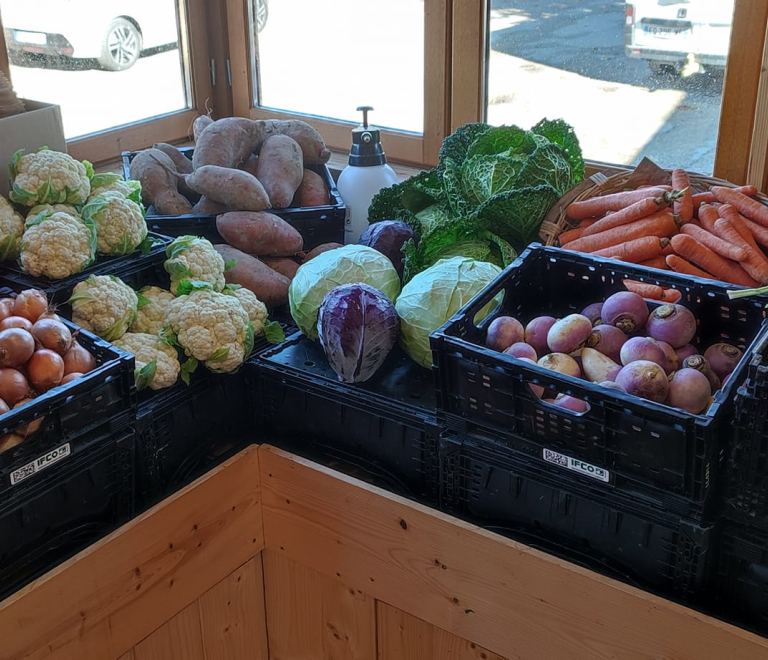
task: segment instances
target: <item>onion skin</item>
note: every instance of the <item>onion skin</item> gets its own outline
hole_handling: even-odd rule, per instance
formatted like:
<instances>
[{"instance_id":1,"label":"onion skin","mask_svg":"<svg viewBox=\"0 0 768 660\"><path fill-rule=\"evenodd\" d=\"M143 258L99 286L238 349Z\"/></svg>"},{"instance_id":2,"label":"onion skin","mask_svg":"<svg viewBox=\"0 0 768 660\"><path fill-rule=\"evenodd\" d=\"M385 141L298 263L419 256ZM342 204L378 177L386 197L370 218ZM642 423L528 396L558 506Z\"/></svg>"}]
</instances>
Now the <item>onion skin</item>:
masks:
<instances>
[{"instance_id":1,"label":"onion skin","mask_svg":"<svg viewBox=\"0 0 768 660\"><path fill-rule=\"evenodd\" d=\"M40 417L27 424L16 429L14 433L25 439L39 430L44 420L44 417ZM26 398L14 405L14 409L24 406L34 400L33 398Z\"/></svg>"},{"instance_id":2,"label":"onion skin","mask_svg":"<svg viewBox=\"0 0 768 660\"><path fill-rule=\"evenodd\" d=\"M524 341L525 330L520 322L515 318L508 316L500 316L493 320L488 329L486 340L486 346L491 349L502 352L515 343Z\"/></svg>"},{"instance_id":3,"label":"onion skin","mask_svg":"<svg viewBox=\"0 0 768 660\"><path fill-rule=\"evenodd\" d=\"M547 335L547 345L552 352L559 353L571 353L583 347L591 333L593 327L591 321L586 317L580 314L571 314L562 319L558 320L550 329Z\"/></svg>"},{"instance_id":4,"label":"onion skin","mask_svg":"<svg viewBox=\"0 0 768 660\"><path fill-rule=\"evenodd\" d=\"M583 413L587 412L589 408L588 404L583 400L567 395L560 395L554 400L554 405L572 411L572 412Z\"/></svg>"},{"instance_id":5,"label":"onion skin","mask_svg":"<svg viewBox=\"0 0 768 660\"><path fill-rule=\"evenodd\" d=\"M630 335L644 329L649 315L648 307L644 299L636 293L626 291L622 291L609 296L604 303L601 313L603 323L615 326L622 330L625 334Z\"/></svg>"},{"instance_id":6,"label":"onion skin","mask_svg":"<svg viewBox=\"0 0 768 660\"><path fill-rule=\"evenodd\" d=\"M627 335L618 328L614 326L605 324L601 324L594 327L592 332L588 338L585 345L596 350L605 355L615 362L620 363L621 360L620 355L621 348L627 340Z\"/></svg>"},{"instance_id":7,"label":"onion skin","mask_svg":"<svg viewBox=\"0 0 768 660\"><path fill-rule=\"evenodd\" d=\"M631 337L622 347L620 356L621 358L621 363L626 366L635 361L649 361L657 364L663 368L665 368L667 360L663 350L654 339L647 337Z\"/></svg>"},{"instance_id":8,"label":"onion skin","mask_svg":"<svg viewBox=\"0 0 768 660\"><path fill-rule=\"evenodd\" d=\"M679 368L680 364L677 353L673 347L666 342L658 341L657 343L664 353L665 359L665 364L663 366L668 375L674 372Z\"/></svg>"},{"instance_id":9,"label":"onion skin","mask_svg":"<svg viewBox=\"0 0 768 660\"><path fill-rule=\"evenodd\" d=\"M0 453L7 451L17 446L23 442L25 438L15 433L11 433L0 437Z\"/></svg>"},{"instance_id":10,"label":"onion skin","mask_svg":"<svg viewBox=\"0 0 768 660\"><path fill-rule=\"evenodd\" d=\"M688 368L694 369L702 373L708 380L712 392L719 390L721 386L721 382L718 376L713 372L709 363L705 357L701 355L694 355L686 358L683 362L681 368L687 369Z\"/></svg>"},{"instance_id":11,"label":"onion skin","mask_svg":"<svg viewBox=\"0 0 768 660\"><path fill-rule=\"evenodd\" d=\"M27 364L27 370L29 379L33 386L38 392L43 393L59 385L64 375L64 362L62 357L57 353L48 349L39 349L33 355Z\"/></svg>"},{"instance_id":12,"label":"onion skin","mask_svg":"<svg viewBox=\"0 0 768 660\"><path fill-rule=\"evenodd\" d=\"M539 359L534 348L525 342L516 342L506 349L503 353L519 358L527 358L535 362Z\"/></svg>"},{"instance_id":13,"label":"onion skin","mask_svg":"<svg viewBox=\"0 0 768 660\"><path fill-rule=\"evenodd\" d=\"M33 336L25 330L20 328L10 328L0 331L0 367L17 369L23 366L30 358L35 350L35 342Z\"/></svg>"},{"instance_id":14,"label":"onion skin","mask_svg":"<svg viewBox=\"0 0 768 660\"><path fill-rule=\"evenodd\" d=\"M646 331L652 338L669 343L674 348L680 348L690 343L695 335L697 327L696 318L688 308L677 304L665 304L653 310L647 319Z\"/></svg>"},{"instance_id":15,"label":"onion skin","mask_svg":"<svg viewBox=\"0 0 768 660\"><path fill-rule=\"evenodd\" d=\"M11 407L29 395L29 384L24 374L17 370L13 369L4 369L0 368L0 397Z\"/></svg>"},{"instance_id":16,"label":"onion skin","mask_svg":"<svg viewBox=\"0 0 768 660\"><path fill-rule=\"evenodd\" d=\"M616 379L616 383L625 389L627 393L662 404L667 396L669 388L668 378L662 367L654 362L639 360L626 365L619 373Z\"/></svg>"},{"instance_id":17,"label":"onion skin","mask_svg":"<svg viewBox=\"0 0 768 660\"><path fill-rule=\"evenodd\" d=\"M15 299L14 306L14 314L25 318L34 324L42 314L48 310L48 302L45 292L34 289L23 290Z\"/></svg>"},{"instance_id":18,"label":"onion skin","mask_svg":"<svg viewBox=\"0 0 768 660\"><path fill-rule=\"evenodd\" d=\"M80 372L71 372L65 375L61 380L60 385L64 385L83 377L85 375Z\"/></svg>"},{"instance_id":19,"label":"onion skin","mask_svg":"<svg viewBox=\"0 0 768 660\"><path fill-rule=\"evenodd\" d=\"M577 378L581 378L581 370L577 362L570 356L566 354L553 352L539 359L537 363L540 367Z\"/></svg>"},{"instance_id":20,"label":"onion skin","mask_svg":"<svg viewBox=\"0 0 768 660\"><path fill-rule=\"evenodd\" d=\"M65 368L64 373L65 376L71 373L76 372L85 374L93 370L96 366L96 362L94 356L87 351L80 343L74 340L71 347L63 356L64 364Z\"/></svg>"},{"instance_id":21,"label":"onion skin","mask_svg":"<svg viewBox=\"0 0 768 660\"><path fill-rule=\"evenodd\" d=\"M699 354L699 350L691 344L687 344L682 347L675 350L678 360L678 364L681 365L687 357Z\"/></svg>"},{"instance_id":22,"label":"onion skin","mask_svg":"<svg viewBox=\"0 0 768 660\"><path fill-rule=\"evenodd\" d=\"M0 399L0 415L4 414L10 411L10 407L8 405L4 400Z\"/></svg>"},{"instance_id":23,"label":"onion skin","mask_svg":"<svg viewBox=\"0 0 768 660\"><path fill-rule=\"evenodd\" d=\"M60 355L64 355L71 348L73 340L70 330L62 323L53 319L38 319L33 326L32 330L32 334L39 344L44 348L52 350Z\"/></svg>"},{"instance_id":24,"label":"onion skin","mask_svg":"<svg viewBox=\"0 0 768 660\"><path fill-rule=\"evenodd\" d=\"M524 341L533 347L537 355L542 356L546 355L549 351L547 340L547 336L550 329L558 320L551 316L540 316L531 320L526 326L525 331Z\"/></svg>"},{"instance_id":25,"label":"onion skin","mask_svg":"<svg viewBox=\"0 0 768 660\"><path fill-rule=\"evenodd\" d=\"M683 368L673 374L669 379L669 389L665 403L670 406L683 409L693 414L701 414L708 406L712 392L709 382L704 374L695 369Z\"/></svg>"},{"instance_id":26,"label":"onion skin","mask_svg":"<svg viewBox=\"0 0 768 660\"><path fill-rule=\"evenodd\" d=\"M13 316L14 299L10 298L0 299L0 321L1 321L10 316Z\"/></svg>"},{"instance_id":27,"label":"onion skin","mask_svg":"<svg viewBox=\"0 0 768 660\"><path fill-rule=\"evenodd\" d=\"M723 384L738 364L743 354L741 350L729 344L723 343L717 343L706 349L704 356L709 363L711 370L718 376Z\"/></svg>"},{"instance_id":28,"label":"onion skin","mask_svg":"<svg viewBox=\"0 0 768 660\"><path fill-rule=\"evenodd\" d=\"M10 328L21 328L31 333L33 325L34 324L27 319L19 316L10 316L0 322L0 330L4 330Z\"/></svg>"},{"instance_id":29,"label":"onion skin","mask_svg":"<svg viewBox=\"0 0 768 660\"><path fill-rule=\"evenodd\" d=\"M589 319L594 327L602 324L602 314L603 302L597 302L589 305L582 310L581 314Z\"/></svg>"},{"instance_id":30,"label":"onion skin","mask_svg":"<svg viewBox=\"0 0 768 660\"><path fill-rule=\"evenodd\" d=\"M605 381L614 381L622 367L605 355L594 349L586 347L582 351L581 359L582 363L582 371L585 379L597 383Z\"/></svg>"}]
</instances>

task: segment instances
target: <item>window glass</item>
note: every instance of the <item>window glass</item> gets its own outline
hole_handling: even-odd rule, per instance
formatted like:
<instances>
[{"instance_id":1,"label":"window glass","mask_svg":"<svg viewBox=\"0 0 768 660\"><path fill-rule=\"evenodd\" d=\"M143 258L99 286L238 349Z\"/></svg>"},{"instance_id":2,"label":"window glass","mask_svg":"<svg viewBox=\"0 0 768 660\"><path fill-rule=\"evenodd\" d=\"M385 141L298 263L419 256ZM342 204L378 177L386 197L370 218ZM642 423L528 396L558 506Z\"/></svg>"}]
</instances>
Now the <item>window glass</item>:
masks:
<instances>
[{"instance_id":1,"label":"window glass","mask_svg":"<svg viewBox=\"0 0 768 660\"><path fill-rule=\"evenodd\" d=\"M713 171L725 65L727 59L734 0L581 0L572 3L561 0L491 0L487 120L493 124L514 123L526 128L545 117L561 117L574 126L587 159L633 166L645 155L664 168L680 167L708 175Z\"/></svg>"},{"instance_id":2,"label":"window glass","mask_svg":"<svg viewBox=\"0 0 768 660\"><path fill-rule=\"evenodd\" d=\"M424 94L424 0L293 0L286 2L275 0L251 0L251 33L255 36L254 105L266 108L339 120L358 122L361 117L356 108L363 105L373 106L372 122L378 126L417 133L423 132Z\"/></svg>"},{"instance_id":3,"label":"window glass","mask_svg":"<svg viewBox=\"0 0 768 660\"><path fill-rule=\"evenodd\" d=\"M24 98L61 105L65 136L69 139L180 110L189 107L189 86L180 55L178 32L178 16L176 0L0 0L0 8L11 67L11 78L17 94Z\"/></svg>"}]
</instances>

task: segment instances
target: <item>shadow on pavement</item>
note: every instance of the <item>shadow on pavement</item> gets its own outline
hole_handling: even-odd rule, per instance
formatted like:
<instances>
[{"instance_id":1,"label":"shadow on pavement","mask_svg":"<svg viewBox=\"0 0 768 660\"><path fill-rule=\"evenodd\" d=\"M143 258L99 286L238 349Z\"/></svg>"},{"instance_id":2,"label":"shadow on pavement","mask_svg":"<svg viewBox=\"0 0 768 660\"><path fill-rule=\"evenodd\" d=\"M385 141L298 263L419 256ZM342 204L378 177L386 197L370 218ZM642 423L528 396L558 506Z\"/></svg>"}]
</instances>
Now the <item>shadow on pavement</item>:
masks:
<instances>
[{"instance_id":1,"label":"shadow on pavement","mask_svg":"<svg viewBox=\"0 0 768 660\"><path fill-rule=\"evenodd\" d=\"M58 57L33 53L9 53L9 60L12 65L27 68L35 68L71 72L75 71L104 70L96 59L78 59L66 57ZM175 43L143 50L140 59L167 52L177 49L178 45Z\"/></svg>"}]
</instances>

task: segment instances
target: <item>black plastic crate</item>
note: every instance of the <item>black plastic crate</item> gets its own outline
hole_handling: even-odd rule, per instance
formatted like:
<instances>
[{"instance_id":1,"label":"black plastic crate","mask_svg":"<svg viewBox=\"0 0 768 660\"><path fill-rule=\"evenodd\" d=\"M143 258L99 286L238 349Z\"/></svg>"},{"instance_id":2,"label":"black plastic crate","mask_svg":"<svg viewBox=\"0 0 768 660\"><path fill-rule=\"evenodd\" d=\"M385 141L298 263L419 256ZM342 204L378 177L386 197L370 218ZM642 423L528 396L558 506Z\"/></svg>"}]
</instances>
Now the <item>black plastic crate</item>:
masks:
<instances>
[{"instance_id":1,"label":"black plastic crate","mask_svg":"<svg viewBox=\"0 0 768 660\"><path fill-rule=\"evenodd\" d=\"M294 227L304 237L304 249L308 251L320 244L332 242L344 244L346 209L327 164L307 164L304 168L312 170L322 176L329 190L329 204L315 207L295 207L283 209L270 209L269 212L279 216ZM216 229L216 214L186 214L177 216L157 214L151 205L147 210L146 220L151 231L174 237L190 234L206 238L215 244L225 242ZM124 177L130 179L130 163L138 152L123 152L122 157ZM194 151L193 146L179 149L190 161Z\"/></svg>"},{"instance_id":2,"label":"black plastic crate","mask_svg":"<svg viewBox=\"0 0 768 660\"><path fill-rule=\"evenodd\" d=\"M508 453L495 451L487 445L446 433L441 440L440 452L441 472L441 510L483 527L506 535L636 586L688 603L696 603L711 579L716 527L702 526L677 516L663 515L631 498L609 493L572 480L566 481L543 471L534 459L513 460Z\"/></svg>"},{"instance_id":3,"label":"black plastic crate","mask_svg":"<svg viewBox=\"0 0 768 660\"><path fill-rule=\"evenodd\" d=\"M343 384L330 367L320 344L297 333L283 345L266 351L245 366L251 398L257 401L254 424L261 440L300 454L354 476L365 475L375 483L398 494L428 504L436 503L437 467L435 451L437 435L434 407L434 391L431 373L418 366L396 347L374 376L363 384Z\"/></svg>"},{"instance_id":4,"label":"black plastic crate","mask_svg":"<svg viewBox=\"0 0 768 660\"><path fill-rule=\"evenodd\" d=\"M431 337L439 414L446 427L460 435L471 433L541 461L563 467L563 474L602 485L607 490L651 499L670 512L699 519L711 514L726 447L732 438L736 390L746 374L749 357L765 333L765 298L728 300L725 285L561 250L533 245L467 306ZM704 347L717 341L728 341L745 351L744 357L706 413L695 415L547 370L485 348L486 329L495 316L508 313L526 323L535 316L546 314L562 317L623 289L622 281L627 278L679 289L683 295L681 302L700 319L695 343ZM579 414L543 402L528 386L531 382L587 401L590 410ZM490 316L477 326L473 321L477 312L502 294L504 299Z\"/></svg>"},{"instance_id":5,"label":"black plastic crate","mask_svg":"<svg viewBox=\"0 0 768 660\"><path fill-rule=\"evenodd\" d=\"M92 275L114 275L120 277L122 273L141 268L157 254L164 252L171 239L151 231L148 235L155 240L148 254L144 255L139 250L127 255L116 257L98 257L92 265L80 272L67 278L55 281L45 277L36 278L23 271L18 263L9 261L0 263L0 275L10 283L18 290L31 288L44 290L52 303L59 305L68 300L76 284Z\"/></svg>"},{"instance_id":6,"label":"black plastic crate","mask_svg":"<svg viewBox=\"0 0 768 660\"><path fill-rule=\"evenodd\" d=\"M102 428L73 440L62 440L57 452L49 452L37 456L35 462L45 466L44 470L33 471L14 485L3 490L0 500L0 598L4 598L131 519L134 512L134 430L126 428L116 434Z\"/></svg>"}]
</instances>

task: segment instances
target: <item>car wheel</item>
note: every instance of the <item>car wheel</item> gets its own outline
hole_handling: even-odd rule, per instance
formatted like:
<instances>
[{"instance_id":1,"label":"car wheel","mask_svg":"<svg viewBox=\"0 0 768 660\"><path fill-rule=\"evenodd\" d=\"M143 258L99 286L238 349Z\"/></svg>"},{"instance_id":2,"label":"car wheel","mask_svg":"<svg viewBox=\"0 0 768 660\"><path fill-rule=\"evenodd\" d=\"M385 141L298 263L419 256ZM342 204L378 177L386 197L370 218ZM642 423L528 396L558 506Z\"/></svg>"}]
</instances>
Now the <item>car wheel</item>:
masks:
<instances>
[{"instance_id":1,"label":"car wheel","mask_svg":"<svg viewBox=\"0 0 768 660\"><path fill-rule=\"evenodd\" d=\"M109 26L102 45L102 53L98 60L100 65L105 69L112 71L120 71L128 69L134 65L140 56L142 44L142 36L137 27L131 22L123 18L116 18Z\"/></svg>"},{"instance_id":2,"label":"car wheel","mask_svg":"<svg viewBox=\"0 0 768 660\"><path fill-rule=\"evenodd\" d=\"M268 0L255 0L254 4L255 6L255 16L257 32L260 33L265 27L268 17Z\"/></svg>"}]
</instances>

